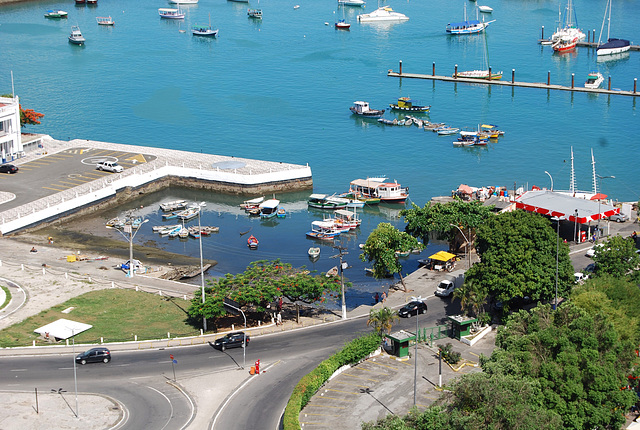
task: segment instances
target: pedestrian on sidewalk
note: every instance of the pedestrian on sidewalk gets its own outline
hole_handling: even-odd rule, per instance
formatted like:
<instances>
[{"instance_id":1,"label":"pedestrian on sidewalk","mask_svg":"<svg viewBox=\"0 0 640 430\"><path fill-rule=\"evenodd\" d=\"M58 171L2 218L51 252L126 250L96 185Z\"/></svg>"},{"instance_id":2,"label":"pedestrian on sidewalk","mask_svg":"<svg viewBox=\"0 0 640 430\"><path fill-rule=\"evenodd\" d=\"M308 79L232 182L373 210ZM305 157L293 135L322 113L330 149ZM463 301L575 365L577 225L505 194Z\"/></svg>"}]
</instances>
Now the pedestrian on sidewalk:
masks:
<instances>
[{"instance_id":1,"label":"pedestrian on sidewalk","mask_svg":"<svg viewBox=\"0 0 640 430\"><path fill-rule=\"evenodd\" d=\"M277 325L281 325L282 323L282 319L280 311L277 315Z\"/></svg>"},{"instance_id":2,"label":"pedestrian on sidewalk","mask_svg":"<svg viewBox=\"0 0 640 430\"><path fill-rule=\"evenodd\" d=\"M376 292L373 298L374 298L375 304L377 304L379 302L380 298L379 294L380 293Z\"/></svg>"},{"instance_id":3,"label":"pedestrian on sidewalk","mask_svg":"<svg viewBox=\"0 0 640 430\"><path fill-rule=\"evenodd\" d=\"M381 297L381 302L384 304L386 300L387 296L386 292L383 291Z\"/></svg>"}]
</instances>

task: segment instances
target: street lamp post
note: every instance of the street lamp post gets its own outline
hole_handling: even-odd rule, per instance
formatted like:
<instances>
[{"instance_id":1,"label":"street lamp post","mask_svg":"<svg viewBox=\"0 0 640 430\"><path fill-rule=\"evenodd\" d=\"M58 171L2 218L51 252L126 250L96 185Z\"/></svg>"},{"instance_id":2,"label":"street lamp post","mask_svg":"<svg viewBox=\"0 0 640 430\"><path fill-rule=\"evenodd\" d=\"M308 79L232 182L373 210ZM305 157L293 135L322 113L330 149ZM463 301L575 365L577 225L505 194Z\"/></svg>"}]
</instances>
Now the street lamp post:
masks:
<instances>
[{"instance_id":1,"label":"street lamp post","mask_svg":"<svg viewBox=\"0 0 640 430\"><path fill-rule=\"evenodd\" d=\"M456 227L460 232L467 243L465 253L467 256L468 267L466 268L469 269L470 267L470 231L468 232L469 234L469 238L467 238L467 237L460 228L460 227L454 224L450 224L450 226Z\"/></svg>"},{"instance_id":2,"label":"street lamp post","mask_svg":"<svg viewBox=\"0 0 640 430\"><path fill-rule=\"evenodd\" d=\"M133 226L133 217L129 216L128 219L128 223L123 226L124 232L117 228L116 229L129 243L129 270L128 277L134 277L133 256L133 240L142 225L150 220L144 219L139 226L135 228L135 233ZM124 234L129 233L128 237Z\"/></svg>"},{"instance_id":3,"label":"street lamp post","mask_svg":"<svg viewBox=\"0 0 640 430\"><path fill-rule=\"evenodd\" d=\"M345 252L343 247L338 246L333 248L338 248L339 254L329 257L332 258L339 258L340 263L341 289L341 307L342 319L345 320L347 319L347 315L345 298L344 283L344 270L348 268L347 262L343 262L342 256L349 254Z\"/></svg>"},{"instance_id":4,"label":"street lamp post","mask_svg":"<svg viewBox=\"0 0 640 430\"><path fill-rule=\"evenodd\" d=\"M602 179L615 179L615 176L606 176L596 175L599 180L599 186L597 191L600 193L602 192L602 188L601 183L602 183ZM600 233L600 229L601 209L601 198L598 198L598 204L599 202L598 211L598 221L597 228L598 236ZM597 196L600 197L602 196Z\"/></svg>"},{"instance_id":5,"label":"street lamp post","mask_svg":"<svg viewBox=\"0 0 640 430\"><path fill-rule=\"evenodd\" d=\"M545 170L545 173L550 177L551 183L551 191L553 191L553 179L551 175L548 171Z\"/></svg>"},{"instance_id":6,"label":"street lamp post","mask_svg":"<svg viewBox=\"0 0 640 430\"><path fill-rule=\"evenodd\" d=\"M559 227L560 221L565 217L551 217L552 220L556 221L557 226L556 249L556 265L555 288L555 299L553 309L556 310L558 301L558 280L559 258L559 244L560 240L559 235Z\"/></svg>"},{"instance_id":7,"label":"street lamp post","mask_svg":"<svg viewBox=\"0 0 640 430\"><path fill-rule=\"evenodd\" d=\"M78 417L78 412L79 414L78 405L78 399L77 380L76 360L75 349L75 328L72 328L72 350L74 365L74 374L75 396L75 404L76 408L75 415L77 419Z\"/></svg>"},{"instance_id":8,"label":"street lamp post","mask_svg":"<svg viewBox=\"0 0 640 430\"><path fill-rule=\"evenodd\" d=\"M199 244L200 258L201 280L201 289L202 303L204 308L205 300L204 275L203 262L202 235L201 220L201 216L202 204L198 204L198 212ZM205 316L203 316L203 329L205 333L207 330L207 321Z\"/></svg>"}]
</instances>

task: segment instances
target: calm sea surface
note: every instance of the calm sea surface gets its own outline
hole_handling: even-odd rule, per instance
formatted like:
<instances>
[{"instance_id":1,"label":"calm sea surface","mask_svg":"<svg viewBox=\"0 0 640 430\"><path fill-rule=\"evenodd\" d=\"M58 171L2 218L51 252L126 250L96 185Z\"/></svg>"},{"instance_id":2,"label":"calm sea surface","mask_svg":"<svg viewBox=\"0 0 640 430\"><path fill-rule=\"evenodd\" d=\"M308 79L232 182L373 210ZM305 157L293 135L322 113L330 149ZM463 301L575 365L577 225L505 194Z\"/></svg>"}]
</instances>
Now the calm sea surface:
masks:
<instances>
[{"instance_id":1,"label":"calm sea surface","mask_svg":"<svg viewBox=\"0 0 640 430\"><path fill-rule=\"evenodd\" d=\"M437 74L482 67L485 40L482 35L449 37L444 30L447 23L462 20L464 3L472 17L474 4L466 0L388 1L384 3L411 17L408 22L393 24L360 24L355 20L360 8L338 8L335 1L284 0L252 0L250 5L222 0L202 0L196 5L184 6L185 21L160 20L156 9L170 6L161 0L100 0L98 6L77 7L69 0L62 2L34 2L0 7L0 93L11 93L10 71L23 106L46 114L42 124L25 129L64 140L76 138L145 145L311 165L316 193L344 191L352 179L385 175L409 187L412 201L422 206L430 197L449 193L459 185L550 186L549 171L558 189L569 188L571 146L574 150L578 189L592 189L590 150L595 154L597 174L617 177L602 181L603 192L620 201L637 201L640 196L637 164L640 130L637 98L413 80L386 77L387 69L397 70L401 59L405 73L429 73L435 61ZM598 62L594 50L583 48L560 56L536 43L543 25L548 38L558 19L558 1L477 0L494 8L486 39L492 69L504 71L507 79L515 68L517 81L545 82L550 71L552 83L570 85L572 73L580 86L591 69L612 78L612 87L629 90L640 73L640 52L631 52L616 61ZM323 216L306 208L304 195L279 196L292 215L270 224L248 219L235 207L242 199L194 194L192 198L209 202L202 222L222 226L219 236L202 241L208 258L220 259L219 272L240 271L253 259L281 257L295 265L308 264L304 234L312 220ZM497 123L507 134L485 148L453 148L452 139L409 127L390 127L352 117L348 109L354 100L368 100L374 108L383 108L400 96L410 96L432 106L428 119L463 128L475 128L478 123ZM400 208L382 207L364 214L365 224L358 235L342 241L350 247L349 263L355 266L345 273L361 284L362 294L350 302L368 300L376 286L361 274L364 264L356 261L357 246L381 220L403 226L394 216ZM639 0L614 2L610 34L640 44ZM606 1L574 0L579 27L599 34ZM209 22L220 31L218 39L194 38L187 29L194 24ZM158 240L158 246L198 256L197 242ZM250 254L238 232L251 228L261 241L260 250ZM82 48L67 43L70 25L79 25L88 42ZM331 248L325 245L316 268L323 271L334 265ZM42 17L48 8L68 10L68 19L49 20ZM111 15L117 23L113 28L98 26L94 17ZM246 7L263 8L263 22L248 19ZM343 17L352 24L351 31L336 31L332 23ZM150 197L147 216L158 217L156 201L168 195ZM368 1L366 11L374 10L377 3ZM415 265L415 256L406 265Z\"/></svg>"}]
</instances>

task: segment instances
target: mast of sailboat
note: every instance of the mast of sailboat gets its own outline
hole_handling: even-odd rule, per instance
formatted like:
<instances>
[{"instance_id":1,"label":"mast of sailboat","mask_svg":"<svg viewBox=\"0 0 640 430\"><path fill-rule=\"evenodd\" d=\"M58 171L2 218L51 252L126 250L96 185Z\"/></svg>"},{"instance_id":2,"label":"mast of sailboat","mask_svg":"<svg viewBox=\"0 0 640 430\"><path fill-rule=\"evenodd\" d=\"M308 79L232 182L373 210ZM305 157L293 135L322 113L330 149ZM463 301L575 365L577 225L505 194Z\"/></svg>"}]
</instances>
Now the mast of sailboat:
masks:
<instances>
[{"instance_id":1,"label":"mast of sailboat","mask_svg":"<svg viewBox=\"0 0 640 430\"><path fill-rule=\"evenodd\" d=\"M593 180L593 185L594 195L598 193L599 192L597 188L597 179L594 155L593 154L593 149L591 149L592 168Z\"/></svg>"},{"instance_id":2,"label":"mast of sailboat","mask_svg":"<svg viewBox=\"0 0 640 430\"><path fill-rule=\"evenodd\" d=\"M611 0L608 0L605 9L605 13L604 15L600 33L597 46L601 45L601 40L604 28L605 22L606 20L608 23L607 38L606 40L608 41L610 34L610 26L611 4Z\"/></svg>"},{"instance_id":3,"label":"mast of sailboat","mask_svg":"<svg viewBox=\"0 0 640 430\"><path fill-rule=\"evenodd\" d=\"M571 165L570 186L570 191L574 194L575 194L576 188L575 174L574 167L574 160L573 149L571 146Z\"/></svg>"}]
</instances>

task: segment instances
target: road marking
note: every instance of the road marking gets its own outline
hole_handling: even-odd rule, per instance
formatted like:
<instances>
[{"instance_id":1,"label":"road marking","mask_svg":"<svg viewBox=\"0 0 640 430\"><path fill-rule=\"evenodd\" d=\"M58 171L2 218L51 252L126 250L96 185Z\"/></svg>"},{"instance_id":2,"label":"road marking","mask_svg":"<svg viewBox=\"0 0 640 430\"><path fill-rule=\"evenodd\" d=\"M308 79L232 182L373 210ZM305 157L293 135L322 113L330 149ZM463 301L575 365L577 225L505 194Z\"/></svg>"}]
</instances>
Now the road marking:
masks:
<instances>
[{"instance_id":1,"label":"road marking","mask_svg":"<svg viewBox=\"0 0 640 430\"><path fill-rule=\"evenodd\" d=\"M146 163L146 159L145 158L142 154L138 154L132 157L124 159L130 161L137 163Z\"/></svg>"},{"instance_id":2,"label":"road marking","mask_svg":"<svg viewBox=\"0 0 640 430\"><path fill-rule=\"evenodd\" d=\"M9 371L14 372L20 372L27 371L27 369L12 369Z\"/></svg>"},{"instance_id":3,"label":"road marking","mask_svg":"<svg viewBox=\"0 0 640 430\"><path fill-rule=\"evenodd\" d=\"M169 418L166 423L162 428L161 430L163 430L169 425L170 421L174 414L174 409L172 404L170 400L165 394L154 388L149 386L146 387L148 388L155 391L161 395L166 399L169 404L171 408L171 412L170 413Z\"/></svg>"},{"instance_id":4,"label":"road marking","mask_svg":"<svg viewBox=\"0 0 640 430\"><path fill-rule=\"evenodd\" d=\"M346 407L332 406L324 405L312 404L308 404L307 407L316 407L320 408L339 409L346 409ZM361 393L356 393L359 394ZM354 394L356 394L355 392Z\"/></svg>"},{"instance_id":5,"label":"road marking","mask_svg":"<svg viewBox=\"0 0 640 430\"><path fill-rule=\"evenodd\" d=\"M328 391L343 393L348 394L362 394L359 392L352 392L340 390L334 389L326 389L325 392ZM375 381L378 382L380 381Z\"/></svg>"},{"instance_id":6,"label":"road marking","mask_svg":"<svg viewBox=\"0 0 640 430\"><path fill-rule=\"evenodd\" d=\"M318 396L316 400L328 399L335 400L339 400L345 402L354 402L354 400L349 400L342 398L326 396Z\"/></svg>"},{"instance_id":7,"label":"road marking","mask_svg":"<svg viewBox=\"0 0 640 430\"><path fill-rule=\"evenodd\" d=\"M60 189L56 188L46 187L42 187L43 189L47 189L60 192L60 191L64 191L70 188L72 188L73 187L68 187Z\"/></svg>"},{"instance_id":8,"label":"road marking","mask_svg":"<svg viewBox=\"0 0 640 430\"><path fill-rule=\"evenodd\" d=\"M117 157L110 156L104 155L106 156L93 156L85 158L81 160L81 163L87 165L92 165L94 166L101 162L110 161L115 162L119 161Z\"/></svg>"},{"instance_id":9,"label":"road marking","mask_svg":"<svg viewBox=\"0 0 640 430\"><path fill-rule=\"evenodd\" d=\"M343 382L341 381L335 380L335 383L344 385L356 387L369 388L369 385L365 385L355 384L347 382Z\"/></svg>"},{"instance_id":10,"label":"road marking","mask_svg":"<svg viewBox=\"0 0 640 430\"><path fill-rule=\"evenodd\" d=\"M130 364L117 364L112 366L119 367L126 367L132 365Z\"/></svg>"}]
</instances>

